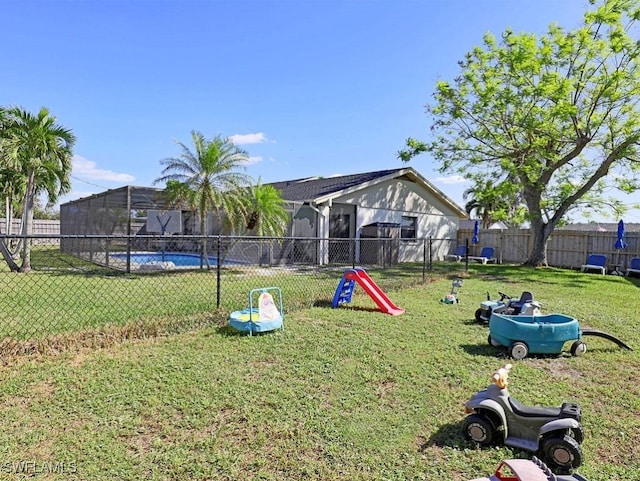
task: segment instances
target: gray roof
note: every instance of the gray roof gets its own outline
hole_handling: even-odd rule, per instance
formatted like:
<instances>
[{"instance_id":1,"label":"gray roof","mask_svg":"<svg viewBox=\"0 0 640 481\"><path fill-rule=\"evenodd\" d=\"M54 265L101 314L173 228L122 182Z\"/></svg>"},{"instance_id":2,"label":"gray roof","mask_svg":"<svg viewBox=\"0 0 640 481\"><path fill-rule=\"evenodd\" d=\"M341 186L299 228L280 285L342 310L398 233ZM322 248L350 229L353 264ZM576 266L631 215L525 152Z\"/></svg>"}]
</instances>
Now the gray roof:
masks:
<instances>
[{"instance_id":1,"label":"gray roof","mask_svg":"<svg viewBox=\"0 0 640 481\"><path fill-rule=\"evenodd\" d=\"M352 187L361 186L362 184L395 174L404 169L391 169L380 171L330 177L326 178L318 177L311 177L277 182L269 184L281 191L282 197L286 200L307 202L316 200L318 198L340 192Z\"/></svg>"},{"instance_id":2,"label":"gray roof","mask_svg":"<svg viewBox=\"0 0 640 481\"><path fill-rule=\"evenodd\" d=\"M269 184L280 190L283 200L295 202L313 202L320 203L339 196L348 194L383 181L398 178L403 178L421 185L457 212L460 217L467 217L466 212L457 204L424 178L414 169L410 167L399 168L323 178L319 177L309 177L271 183Z\"/></svg>"}]
</instances>

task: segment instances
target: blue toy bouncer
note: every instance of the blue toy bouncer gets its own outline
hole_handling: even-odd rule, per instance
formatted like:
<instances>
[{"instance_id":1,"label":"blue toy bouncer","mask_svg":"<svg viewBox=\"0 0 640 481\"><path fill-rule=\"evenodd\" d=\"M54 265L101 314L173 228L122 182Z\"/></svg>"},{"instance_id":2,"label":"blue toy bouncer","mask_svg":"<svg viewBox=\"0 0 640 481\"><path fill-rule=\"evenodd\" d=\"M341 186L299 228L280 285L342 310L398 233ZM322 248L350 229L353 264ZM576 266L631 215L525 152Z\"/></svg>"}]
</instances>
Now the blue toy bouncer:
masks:
<instances>
[{"instance_id":1,"label":"blue toy bouncer","mask_svg":"<svg viewBox=\"0 0 640 481\"><path fill-rule=\"evenodd\" d=\"M231 312L228 321L230 326L239 331L246 332L250 335L261 332L266 332L278 329L284 330L283 315L282 296L280 288L276 287L255 288L249 292L249 307L243 310ZM257 294L257 307L254 307L254 299ZM277 298L277 306L274 297L275 294Z\"/></svg>"}]
</instances>

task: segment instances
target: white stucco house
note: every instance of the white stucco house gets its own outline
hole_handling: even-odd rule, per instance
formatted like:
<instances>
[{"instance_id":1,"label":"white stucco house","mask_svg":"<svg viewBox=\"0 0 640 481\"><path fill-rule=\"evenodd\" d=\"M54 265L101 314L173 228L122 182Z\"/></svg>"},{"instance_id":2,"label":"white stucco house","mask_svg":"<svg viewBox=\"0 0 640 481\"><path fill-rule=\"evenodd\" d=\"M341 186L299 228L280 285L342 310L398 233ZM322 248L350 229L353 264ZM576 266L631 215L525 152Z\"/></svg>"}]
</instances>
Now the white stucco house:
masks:
<instances>
[{"instance_id":1,"label":"white stucco house","mask_svg":"<svg viewBox=\"0 0 640 481\"><path fill-rule=\"evenodd\" d=\"M398 238L397 262L422 260L422 244L416 240L430 237L442 239L455 237L461 220L469 219L466 211L411 167L400 168L324 178L318 177L303 178L272 183L281 192L282 196L292 207L292 220L289 235L293 237L312 237L330 239L353 239ZM444 243L438 248L444 251L433 253L442 259L451 247ZM327 257L332 256L331 249L323 249Z\"/></svg>"},{"instance_id":2,"label":"white stucco house","mask_svg":"<svg viewBox=\"0 0 640 481\"><path fill-rule=\"evenodd\" d=\"M311 177L275 182L270 184L280 191L291 219L284 239L269 241L269 262L325 264L336 262L381 263L380 255L390 262L422 261L424 253L424 238L453 239L453 243L440 241L433 249L432 256L442 259L452 249L460 221L469 218L462 208L411 167L329 177ZM158 231L149 228L155 216L147 216L150 212L170 210L164 191L157 188L125 186L61 205L61 233L71 235L103 235L126 234L140 237ZM182 210L177 228L170 231L173 236L200 235L199 222L194 211ZM254 238L230 248L239 251L239 258L244 258L247 252L255 252L262 259L265 241ZM69 239L63 243L63 250L69 253L95 252L100 246L86 246L85 240ZM210 214L207 223L207 235L217 235L223 233L214 214ZM188 250L189 242L179 239L179 247ZM151 250L153 243L149 241L144 247ZM252 243L261 247L252 249Z\"/></svg>"}]
</instances>

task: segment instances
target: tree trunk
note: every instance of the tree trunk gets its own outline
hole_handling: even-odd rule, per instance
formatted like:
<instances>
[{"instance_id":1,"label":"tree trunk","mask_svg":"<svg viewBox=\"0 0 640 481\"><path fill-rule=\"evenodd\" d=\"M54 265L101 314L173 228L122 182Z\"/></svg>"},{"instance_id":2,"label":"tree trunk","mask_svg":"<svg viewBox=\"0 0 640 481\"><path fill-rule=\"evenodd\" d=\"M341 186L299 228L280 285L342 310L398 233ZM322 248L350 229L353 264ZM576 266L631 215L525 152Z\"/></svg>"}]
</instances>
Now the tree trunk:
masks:
<instances>
[{"instance_id":1,"label":"tree trunk","mask_svg":"<svg viewBox=\"0 0 640 481\"><path fill-rule=\"evenodd\" d=\"M531 248L530 253L528 259L524 263L525 266L530 266L534 267L543 266L548 266L546 254L547 237L543 235L540 231L532 231L532 239L533 239Z\"/></svg>"},{"instance_id":2,"label":"tree trunk","mask_svg":"<svg viewBox=\"0 0 640 481\"><path fill-rule=\"evenodd\" d=\"M5 234L10 237L13 233L13 214L11 206L11 196L6 195L5 200L5 218L6 222L5 229ZM2 239L3 244L0 249L7 252L11 259L11 261L6 261L13 263L13 259L19 251L22 244L20 238L16 241L10 242L7 243L6 239ZM5 260L8 258L5 256ZM4 257L4 251L3 254Z\"/></svg>"},{"instance_id":3,"label":"tree trunk","mask_svg":"<svg viewBox=\"0 0 640 481\"><path fill-rule=\"evenodd\" d=\"M0 238L0 252L7 263L8 266L12 272L19 272L19 267L13 258L11 253L8 248L4 240L6 239Z\"/></svg>"},{"instance_id":4,"label":"tree trunk","mask_svg":"<svg viewBox=\"0 0 640 481\"><path fill-rule=\"evenodd\" d=\"M543 266L548 267L547 254L547 243L549 238L555 227L555 223L545 223L541 221L532 221L530 230L532 234L532 244L529 256L523 265L527 266L536 267Z\"/></svg>"},{"instance_id":5,"label":"tree trunk","mask_svg":"<svg viewBox=\"0 0 640 481\"><path fill-rule=\"evenodd\" d=\"M201 228L202 239L201 246L201 254L204 260L207 269L212 269L209 261L209 257L207 251L207 238L208 234L207 230L206 213L202 212L201 215L201 224L200 222Z\"/></svg>"},{"instance_id":6,"label":"tree trunk","mask_svg":"<svg viewBox=\"0 0 640 481\"><path fill-rule=\"evenodd\" d=\"M5 230L7 235L11 235L12 233L12 218L11 199L9 195L5 196L5 214L6 226Z\"/></svg>"},{"instance_id":7,"label":"tree trunk","mask_svg":"<svg viewBox=\"0 0 640 481\"><path fill-rule=\"evenodd\" d=\"M23 235L23 245L22 264L19 271L26 273L31 271L31 261L30 257L31 251L31 240L26 236L31 236L34 210L35 192L35 170L31 169L28 180L27 185L24 205L22 233Z\"/></svg>"}]
</instances>

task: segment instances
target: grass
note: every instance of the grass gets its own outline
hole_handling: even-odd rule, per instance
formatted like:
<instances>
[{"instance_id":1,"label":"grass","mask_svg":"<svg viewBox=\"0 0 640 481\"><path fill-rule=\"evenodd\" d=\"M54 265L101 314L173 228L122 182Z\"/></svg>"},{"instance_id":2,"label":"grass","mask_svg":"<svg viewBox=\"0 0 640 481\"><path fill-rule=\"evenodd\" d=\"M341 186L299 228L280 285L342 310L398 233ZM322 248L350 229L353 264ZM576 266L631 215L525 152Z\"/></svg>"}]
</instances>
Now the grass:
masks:
<instances>
[{"instance_id":1,"label":"grass","mask_svg":"<svg viewBox=\"0 0 640 481\"><path fill-rule=\"evenodd\" d=\"M464 401L474 392L486 386L493 371L506 362L498 350L487 345L487 328L473 321L473 313L488 292L516 295L531 289L545 312L561 312L580 319L581 325L611 332L635 348L640 347L640 331L637 326L639 280L562 270L473 265L460 290L460 304L448 305L438 302L452 288L450 279L388 293L393 301L407 310L402 316L385 316L360 289L348 308L313 307L286 314L284 331L251 337L240 336L223 325L173 335L123 341L101 349L76 348L57 354L6 359L0 371L2 420L0 440L0 478L16 479L15 472L43 473L43 479L252 480L466 480L489 474L503 457L528 457L527 453L503 447L480 449L461 438ZM587 338L589 351L579 359L566 354L515 361L509 390L525 404L558 405L564 401L577 401L583 409L585 463L579 472L591 480L640 480L640 359L637 351L625 351L605 339Z\"/></svg>"},{"instance_id":2,"label":"grass","mask_svg":"<svg viewBox=\"0 0 640 481\"><path fill-rule=\"evenodd\" d=\"M9 272L6 264L0 262L0 290L5 294L0 297L0 350L8 347L1 340L7 338L32 344L36 341L48 340L51 336L132 325L139 329L144 324L160 325L167 319L177 326L187 319L186 325L193 325L192 318L198 317L197 325L212 325L218 320L223 320L230 311L246 307L250 289L275 285L279 286L288 300L287 306L290 311L325 303L333 293L344 268L281 267L267 268L252 266L223 268L219 287L216 270L185 270L127 274L100 267L61 253L56 246L39 246L33 250L32 260L33 270L28 276ZM422 265L404 265L370 272L387 290L418 283L423 281ZM218 286L221 294L219 309L217 299Z\"/></svg>"}]
</instances>

